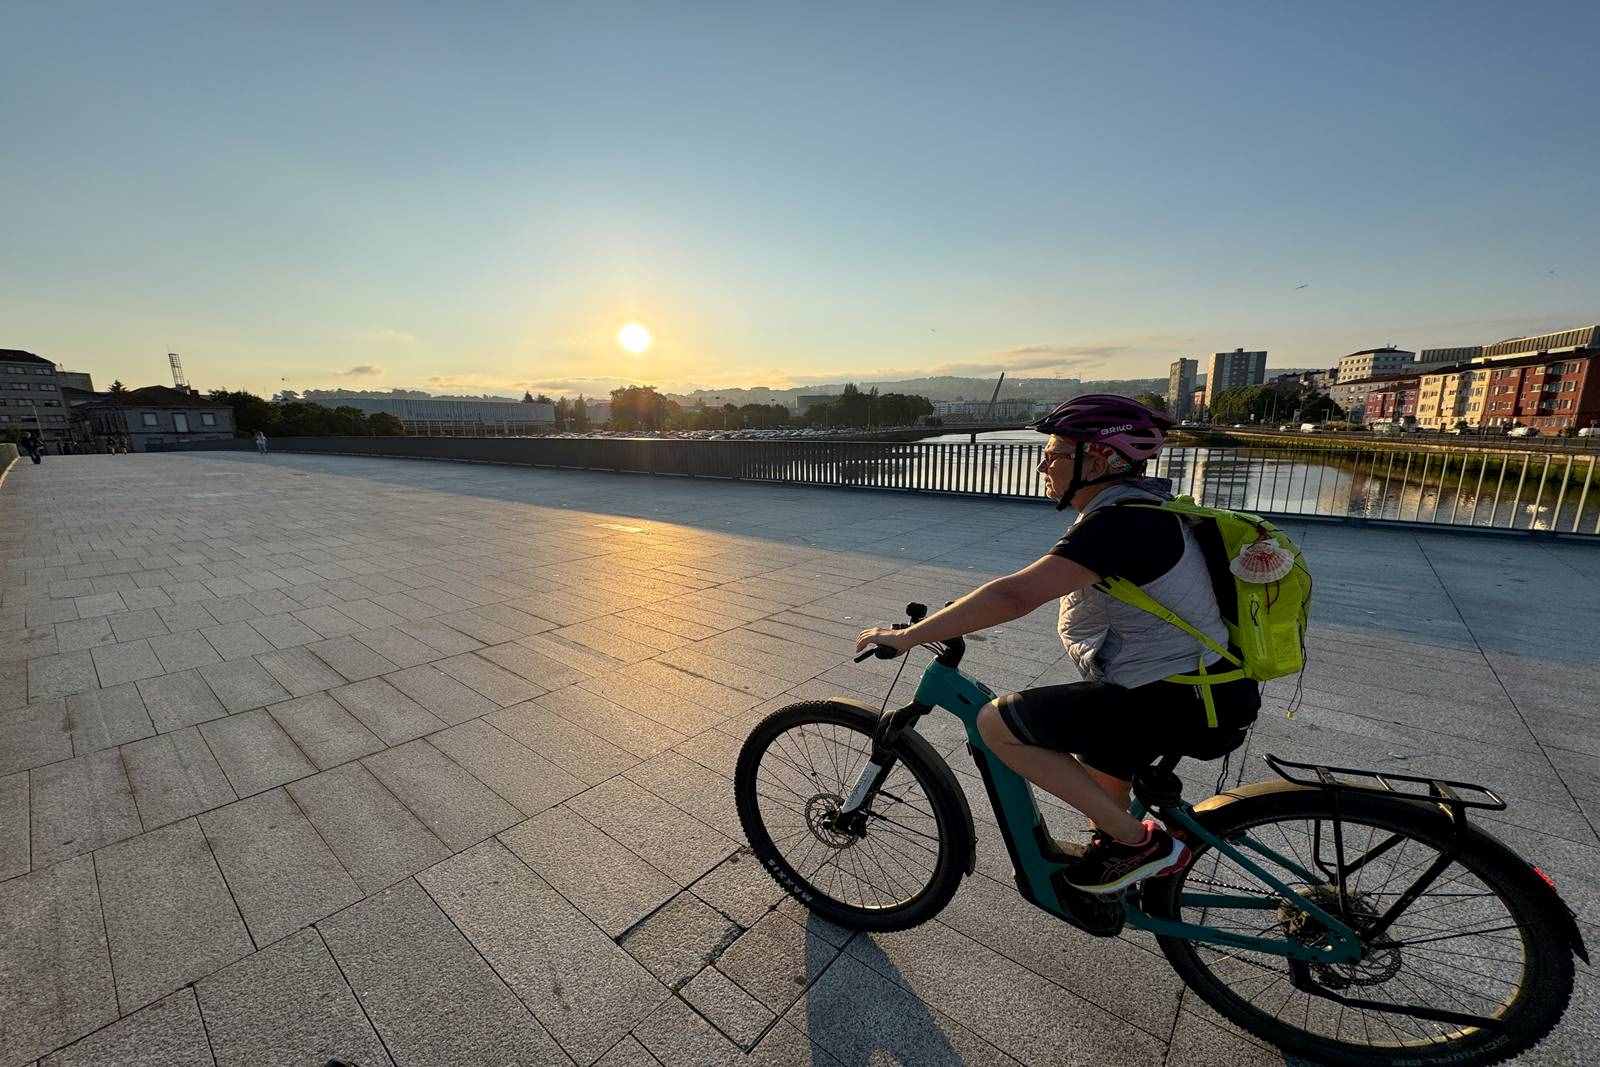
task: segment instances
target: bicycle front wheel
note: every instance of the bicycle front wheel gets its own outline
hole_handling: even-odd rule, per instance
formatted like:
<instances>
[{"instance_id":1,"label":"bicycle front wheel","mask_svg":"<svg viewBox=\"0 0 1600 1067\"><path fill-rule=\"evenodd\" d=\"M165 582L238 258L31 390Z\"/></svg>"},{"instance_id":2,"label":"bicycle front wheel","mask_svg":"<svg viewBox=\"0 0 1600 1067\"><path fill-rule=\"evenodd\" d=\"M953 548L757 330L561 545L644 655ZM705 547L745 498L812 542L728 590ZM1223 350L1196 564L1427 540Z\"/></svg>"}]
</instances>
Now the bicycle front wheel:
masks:
<instances>
[{"instance_id":1,"label":"bicycle front wheel","mask_svg":"<svg viewBox=\"0 0 1600 1067\"><path fill-rule=\"evenodd\" d=\"M1499 1063L1532 1047L1555 1026L1570 999L1575 969L1562 914L1528 867L1488 836L1468 826L1459 832L1438 808L1371 795L1342 794L1313 789L1268 789L1195 814L1205 826L1331 915L1362 934L1364 954L1351 963L1298 965L1272 953L1159 937L1161 948L1186 984L1225 1018L1288 1051L1330 1064L1474 1065ZM1317 942L1323 932L1316 921L1220 851L1193 840L1194 859L1183 871L1145 884L1143 903L1148 914L1260 938ZM1254 906L1219 907L1185 903L1184 893L1257 899ZM1342 859L1346 892L1341 903L1335 873ZM1266 857L1272 852L1296 865L1299 875Z\"/></svg>"},{"instance_id":2,"label":"bicycle front wheel","mask_svg":"<svg viewBox=\"0 0 1600 1067\"><path fill-rule=\"evenodd\" d=\"M839 701L797 703L771 714L754 729L741 750L735 773L736 807L753 852L780 885L819 916L848 928L876 931L902 930L925 921L939 912L955 893L971 849L970 815L953 773L925 740L909 730L900 735L893 768L867 809L864 831L847 833L834 821L870 761L876 714Z\"/></svg>"}]
</instances>

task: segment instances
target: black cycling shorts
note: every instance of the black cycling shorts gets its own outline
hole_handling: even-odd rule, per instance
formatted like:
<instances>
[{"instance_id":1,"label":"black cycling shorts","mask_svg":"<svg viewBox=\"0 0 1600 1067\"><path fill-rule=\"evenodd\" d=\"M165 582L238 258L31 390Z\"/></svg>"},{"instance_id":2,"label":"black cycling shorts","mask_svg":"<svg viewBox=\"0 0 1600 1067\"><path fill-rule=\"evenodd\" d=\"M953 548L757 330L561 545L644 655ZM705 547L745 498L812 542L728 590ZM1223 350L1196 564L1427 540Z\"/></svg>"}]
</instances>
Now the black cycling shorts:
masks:
<instances>
[{"instance_id":1,"label":"black cycling shorts","mask_svg":"<svg viewBox=\"0 0 1600 1067\"><path fill-rule=\"evenodd\" d=\"M1130 689L1104 682L1085 681L1027 689L998 698L998 708L1005 724L1024 743L1076 755L1086 766L1129 782L1136 772L1166 755L1176 754L1202 759L1216 759L1240 746L1260 707L1259 685L1247 677L1212 687L1219 726L1209 727L1198 687L1161 681Z\"/></svg>"}]
</instances>

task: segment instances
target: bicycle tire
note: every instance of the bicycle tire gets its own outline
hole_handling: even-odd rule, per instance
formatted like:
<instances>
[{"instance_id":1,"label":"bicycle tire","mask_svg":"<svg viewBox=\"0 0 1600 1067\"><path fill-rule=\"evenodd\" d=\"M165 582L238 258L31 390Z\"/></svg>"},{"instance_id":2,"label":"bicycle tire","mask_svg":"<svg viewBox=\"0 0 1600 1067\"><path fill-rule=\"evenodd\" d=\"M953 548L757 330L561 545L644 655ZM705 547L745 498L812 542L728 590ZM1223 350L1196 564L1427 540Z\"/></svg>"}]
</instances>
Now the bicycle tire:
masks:
<instances>
[{"instance_id":1,"label":"bicycle tire","mask_svg":"<svg viewBox=\"0 0 1600 1067\"><path fill-rule=\"evenodd\" d=\"M757 784L762 760L779 736L805 725L833 725L870 738L879 718L871 710L838 701L799 702L774 712L758 724L742 746L735 773L735 796L739 817L752 851L779 885L818 916L846 928L878 932L902 930L924 923L944 908L956 892L972 849L971 817L953 772L926 740L909 730L901 735L896 759L910 771L929 803L937 828L939 851L926 885L908 899L886 907L860 907L835 897L796 870L776 844L762 816Z\"/></svg>"},{"instance_id":2,"label":"bicycle tire","mask_svg":"<svg viewBox=\"0 0 1600 1067\"><path fill-rule=\"evenodd\" d=\"M1224 1018L1286 1051L1322 1063L1353 1067L1380 1064L1410 1067L1475 1067L1499 1063L1531 1049L1556 1026L1570 1001L1575 975L1566 917L1557 898L1535 883L1532 868L1483 831L1468 825L1461 836L1457 863L1491 890L1516 926L1524 956L1515 994L1500 1015L1501 1029L1468 1028L1460 1037L1431 1044L1379 1048L1325 1037L1269 1016L1220 980L1202 961L1196 943L1172 936L1157 936L1160 947L1184 983ZM1248 786L1238 798L1194 814L1199 822L1220 837L1282 821L1334 818L1332 793L1313 787L1279 788L1275 784L1252 794ZM1346 794L1338 798L1339 816L1348 824L1367 825L1406 835L1428 848L1444 844L1452 831L1451 819L1437 807L1372 795ZM1203 841L1189 841L1194 858L1182 871L1144 884L1142 901L1148 914L1162 919L1180 919L1179 898L1186 880L1213 851Z\"/></svg>"}]
</instances>

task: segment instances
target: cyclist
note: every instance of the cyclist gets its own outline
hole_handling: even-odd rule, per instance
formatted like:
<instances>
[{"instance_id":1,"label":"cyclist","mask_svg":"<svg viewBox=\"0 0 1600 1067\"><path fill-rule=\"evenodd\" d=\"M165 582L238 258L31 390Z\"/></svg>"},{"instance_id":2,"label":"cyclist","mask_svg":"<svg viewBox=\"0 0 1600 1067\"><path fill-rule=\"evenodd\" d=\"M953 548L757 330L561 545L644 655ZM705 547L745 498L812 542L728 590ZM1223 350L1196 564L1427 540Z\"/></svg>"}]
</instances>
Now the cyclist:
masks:
<instances>
[{"instance_id":1,"label":"cyclist","mask_svg":"<svg viewBox=\"0 0 1600 1067\"><path fill-rule=\"evenodd\" d=\"M1170 481L1145 477L1147 462L1159 453L1172 420L1127 397L1093 394L1066 401L1032 426L1049 436L1039 469L1049 496L1078 515L1049 553L1024 569L989 582L904 630L876 628L861 632L857 649L880 644L903 650L989 628L1027 615L1050 599L1060 598L1058 633L1084 681L1028 689L999 698L980 710L979 733L996 756L1018 773L1085 814L1096 827L1087 846L1057 845L1067 858L1066 880L1084 892L1109 894L1183 864L1186 848L1155 819L1135 820L1128 809L1133 774L1167 753L1215 759L1241 745L1261 703L1257 683L1245 678L1212 687L1218 725L1208 725L1198 686L1162 681L1221 661L1185 632L1096 588L1094 583L1115 575L1137 584L1213 640L1228 644L1205 556L1192 532L1180 517L1154 509L1115 505L1170 497Z\"/></svg>"}]
</instances>

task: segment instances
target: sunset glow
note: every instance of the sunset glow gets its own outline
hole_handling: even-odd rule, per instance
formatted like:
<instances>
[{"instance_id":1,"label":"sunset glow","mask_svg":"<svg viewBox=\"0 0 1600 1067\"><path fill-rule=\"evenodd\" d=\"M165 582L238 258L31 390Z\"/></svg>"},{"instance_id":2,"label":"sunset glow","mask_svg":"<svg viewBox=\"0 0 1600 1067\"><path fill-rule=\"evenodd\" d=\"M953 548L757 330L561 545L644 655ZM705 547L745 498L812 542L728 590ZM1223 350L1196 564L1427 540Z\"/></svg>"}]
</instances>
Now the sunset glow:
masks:
<instances>
[{"instance_id":1,"label":"sunset glow","mask_svg":"<svg viewBox=\"0 0 1600 1067\"><path fill-rule=\"evenodd\" d=\"M617 336L618 344L627 351L634 354L641 354L651 347L654 339L648 329L637 323L628 323L619 330Z\"/></svg>"}]
</instances>

